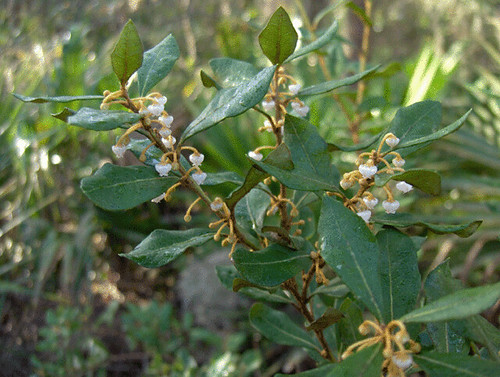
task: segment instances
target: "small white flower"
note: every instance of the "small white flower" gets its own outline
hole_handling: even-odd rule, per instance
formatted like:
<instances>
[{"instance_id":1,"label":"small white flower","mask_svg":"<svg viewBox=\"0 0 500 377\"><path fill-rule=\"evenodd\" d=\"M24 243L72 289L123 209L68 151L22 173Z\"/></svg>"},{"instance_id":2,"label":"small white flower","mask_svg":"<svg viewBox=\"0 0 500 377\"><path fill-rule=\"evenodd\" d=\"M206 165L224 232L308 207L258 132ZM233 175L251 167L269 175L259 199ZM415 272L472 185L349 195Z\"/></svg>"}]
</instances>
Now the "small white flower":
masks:
<instances>
[{"instance_id":1,"label":"small white flower","mask_svg":"<svg viewBox=\"0 0 500 377\"><path fill-rule=\"evenodd\" d=\"M156 172L157 171L161 177L162 176L164 177L169 175L167 174L171 171L172 167L172 164L163 162L165 163L160 162L155 165Z\"/></svg>"},{"instance_id":2,"label":"small white flower","mask_svg":"<svg viewBox=\"0 0 500 377\"><path fill-rule=\"evenodd\" d=\"M163 139L167 139L171 134L172 132L170 128L166 127L162 127L159 132L161 136Z\"/></svg>"},{"instance_id":3,"label":"small white flower","mask_svg":"<svg viewBox=\"0 0 500 377\"><path fill-rule=\"evenodd\" d=\"M215 212L219 211L223 206L223 202L220 198L216 198L210 205L210 208Z\"/></svg>"},{"instance_id":4,"label":"small white flower","mask_svg":"<svg viewBox=\"0 0 500 377\"><path fill-rule=\"evenodd\" d=\"M112 150L117 157L118 158L122 158L127 149L127 146L122 146L114 145L113 147L112 145Z\"/></svg>"},{"instance_id":5,"label":"small white flower","mask_svg":"<svg viewBox=\"0 0 500 377\"><path fill-rule=\"evenodd\" d=\"M378 170L376 166L373 165L369 166L371 165L361 164L358 169L360 173L361 173L363 177L368 179L373 177L377 172Z\"/></svg>"},{"instance_id":6,"label":"small white flower","mask_svg":"<svg viewBox=\"0 0 500 377\"><path fill-rule=\"evenodd\" d=\"M152 104L148 106L147 109L154 117L157 117L161 115L164 109L164 106L159 104Z\"/></svg>"},{"instance_id":7,"label":"small white flower","mask_svg":"<svg viewBox=\"0 0 500 377\"><path fill-rule=\"evenodd\" d=\"M407 193L413 190L413 186L404 181L401 181L396 184L396 188L403 193Z\"/></svg>"},{"instance_id":8,"label":"small white flower","mask_svg":"<svg viewBox=\"0 0 500 377\"><path fill-rule=\"evenodd\" d=\"M265 127L267 132L271 132L273 131L271 122L270 121L266 119L264 122L264 127Z\"/></svg>"},{"instance_id":9,"label":"small white flower","mask_svg":"<svg viewBox=\"0 0 500 377\"><path fill-rule=\"evenodd\" d=\"M253 159L259 161L261 161L263 159L263 155L262 154L258 152L250 151L249 153L248 151L248 156Z\"/></svg>"},{"instance_id":10,"label":"small white flower","mask_svg":"<svg viewBox=\"0 0 500 377\"><path fill-rule=\"evenodd\" d=\"M308 113L310 109L307 105L303 105L302 103L296 102L292 102L291 105L293 110L301 117L305 117Z\"/></svg>"},{"instance_id":11,"label":"small white flower","mask_svg":"<svg viewBox=\"0 0 500 377\"><path fill-rule=\"evenodd\" d=\"M169 115L165 117L164 116L160 116L158 119L159 123L160 122L167 127L170 127L174 119L173 116Z\"/></svg>"},{"instance_id":12,"label":"small white flower","mask_svg":"<svg viewBox=\"0 0 500 377\"><path fill-rule=\"evenodd\" d=\"M367 210L363 211L357 212L357 215L362 218L365 222L366 223L368 223L372 213L371 212L370 210Z\"/></svg>"},{"instance_id":13,"label":"small white flower","mask_svg":"<svg viewBox=\"0 0 500 377\"><path fill-rule=\"evenodd\" d=\"M162 138L162 141L167 148L173 148L174 144L176 143L176 141L175 137L171 136L167 137L169 138Z\"/></svg>"},{"instance_id":14,"label":"small white flower","mask_svg":"<svg viewBox=\"0 0 500 377\"><path fill-rule=\"evenodd\" d=\"M300 90L302 86L299 84L293 84L288 86L289 89L292 94L297 95Z\"/></svg>"},{"instance_id":15,"label":"small white flower","mask_svg":"<svg viewBox=\"0 0 500 377\"><path fill-rule=\"evenodd\" d=\"M355 181L351 180L342 179L340 182L341 187L345 190L346 190L353 186L354 182Z\"/></svg>"},{"instance_id":16,"label":"small white flower","mask_svg":"<svg viewBox=\"0 0 500 377\"><path fill-rule=\"evenodd\" d=\"M262 105L265 111L270 111L275 108L275 102L272 100L267 100L269 101L264 101L263 100Z\"/></svg>"},{"instance_id":17,"label":"small white flower","mask_svg":"<svg viewBox=\"0 0 500 377\"><path fill-rule=\"evenodd\" d=\"M374 209L377 204L378 204L378 199L374 197L373 197L370 199L364 196L363 201L368 209Z\"/></svg>"},{"instance_id":18,"label":"small white flower","mask_svg":"<svg viewBox=\"0 0 500 377\"><path fill-rule=\"evenodd\" d=\"M400 206L400 204L397 200L389 201L387 200L383 202L382 205L385 210L387 214L395 214L397 210Z\"/></svg>"},{"instance_id":19,"label":"small white flower","mask_svg":"<svg viewBox=\"0 0 500 377\"><path fill-rule=\"evenodd\" d=\"M156 102L161 105L164 106L166 104L167 100L168 99L164 96L160 96L162 97L156 98Z\"/></svg>"},{"instance_id":20,"label":"small white flower","mask_svg":"<svg viewBox=\"0 0 500 377\"><path fill-rule=\"evenodd\" d=\"M199 185L201 185L205 180L207 176L208 175L204 172L196 172L192 174L192 176L193 180Z\"/></svg>"},{"instance_id":21,"label":"small white flower","mask_svg":"<svg viewBox=\"0 0 500 377\"><path fill-rule=\"evenodd\" d=\"M391 148L393 148L399 144L400 139L395 136L392 136L386 139L386 141L387 145Z\"/></svg>"},{"instance_id":22,"label":"small white flower","mask_svg":"<svg viewBox=\"0 0 500 377\"><path fill-rule=\"evenodd\" d=\"M397 157L393 159L392 162L396 168L402 168L404 166L405 162L405 160L401 158Z\"/></svg>"},{"instance_id":23,"label":"small white flower","mask_svg":"<svg viewBox=\"0 0 500 377\"><path fill-rule=\"evenodd\" d=\"M200 166L203 161L204 161L204 155L200 153L192 153L189 157L190 162L194 165L192 166Z\"/></svg>"},{"instance_id":24,"label":"small white flower","mask_svg":"<svg viewBox=\"0 0 500 377\"><path fill-rule=\"evenodd\" d=\"M163 200L165 195L163 192L162 194L157 197L156 197L152 199L151 198L151 202L158 203L162 201L160 200Z\"/></svg>"},{"instance_id":25,"label":"small white flower","mask_svg":"<svg viewBox=\"0 0 500 377\"><path fill-rule=\"evenodd\" d=\"M395 365L399 368L404 370L410 367L413 363L413 359L411 355L411 354L401 352L397 352L392 356L392 360Z\"/></svg>"}]
</instances>

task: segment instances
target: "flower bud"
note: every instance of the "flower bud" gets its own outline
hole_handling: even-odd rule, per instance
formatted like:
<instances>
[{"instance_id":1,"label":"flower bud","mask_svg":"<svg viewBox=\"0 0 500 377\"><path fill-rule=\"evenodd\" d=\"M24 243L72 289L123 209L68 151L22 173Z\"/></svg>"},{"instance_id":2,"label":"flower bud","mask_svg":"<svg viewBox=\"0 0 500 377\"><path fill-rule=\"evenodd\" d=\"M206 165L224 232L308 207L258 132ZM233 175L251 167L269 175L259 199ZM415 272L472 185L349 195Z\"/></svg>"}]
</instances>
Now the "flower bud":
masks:
<instances>
[{"instance_id":1,"label":"flower bud","mask_svg":"<svg viewBox=\"0 0 500 377\"><path fill-rule=\"evenodd\" d=\"M248 156L253 159L259 161L261 161L263 159L263 155L262 154L258 152L250 151L249 153L248 151Z\"/></svg>"},{"instance_id":2,"label":"flower bud","mask_svg":"<svg viewBox=\"0 0 500 377\"><path fill-rule=\"evenodd\" d=\"M118 158L122 158L127 149L127 146L118 145L114 145L113 147L112 145L112 150L117 157Z\"/></svg>"},{"instance_id":3,"label":"flower bud","mask_svg":"<svg viewBox=\"0 0 500 377\"><path fill-rule=\"evenodd\" d=\"M405 182L406 181L401 181L396 184L396 188L403 193L407 193L413 190L413 186L412 185Z\"/></svg>"},{"instance_id":4,"label":"flower bud","mask_svg":"<svg viewBox=\"0 0 500 377\"><path fill-rule=\"evenodd\" d=\"M299 84L291 84L293 85L289 85L289 87L288 87L290 91L293 95L297 95L300 90L302 86Z\"/></svg>"},{"instance_id":5,"label":"flower bud","mask_svg":"<svg viewBox=\"0 0 500 377\"><path fill-rule=\"evenodd\" d=\"M373 165L361 164L358 169L362 176L367 179L371 178L376 174L378 170L376 166Z\"/></svg>"},{"instance_id":6,"label":"flower bud","mask_svg":"<svg viewBox=\"0 0 500 377\"><path fill-rule=\"evenodd\" d=\"M385 210L387 214L395 214L397 210L400 206L400 204L397 200L393 200L391 201L387 200L383 202L382 205Z\"/></svg>"},{"instance_id":7,"label":"flower bud","mask_svg":"<svg viewBox=\"0 0 500 377\"><path fill-rule=\"evenodd\" d=\"M207 176L207 174L203 172L196 172L194 173L193 173L191 177L192 177L195 182L199 185L201 185L205 180Z\"/></svg>"},{"instance_id":8,"label":"flower bud","mask_svg":"<svg viewBox=\"0 0 500 377\"><path fill-rule=\"evenodd\" d=\"M405 160L399 157L395 157L392 161L393 165L398 168L402 168L404 165L405 164Z\"/></svg>"},{"instance_id":9,"label":"flower bud","mask_svg":"<svg viewBox=\"0 0 500 377\"><path fill-rule=\"evenodd\" d=\"M161 163L157 163L155 166L156 171L158 172L160 176L164 176L162 177L168 176L168 174L172 169L172 165L169 163L159 162Z\"/></svg>"},{"instance_id":10,"label":"flower bud","mask_svg":"<svg viewBox=\"0 0 500 377\"><path fill-rule=\"evenodd\" d=\"M399 144L400 139L393 135L389 137L386 140L387 145L391 148L393 148Z\"/></svg>"},{"instance_id":11,"label":"flower bud","mask_svg":"<svg viewBox=\"0 0 500 377\"><path fill-rule=\"evenodd\" d=\"M189 159L193 166L200 166L201 164L204 160L204 156L203 154L194 152L189 157Z\"/></svg>"},{"instance_id":12,"label":"flower bud","mask_svg":"<svg viewBox=\"0 0 500 377\"><path fill-rule=\"evenodd\" d=\"M372 214L370 210L367 210L363 211L357 212L357 215L362 218L365 222L366 223L368 223L370 218Z\"/></svg>"}]
</instances>

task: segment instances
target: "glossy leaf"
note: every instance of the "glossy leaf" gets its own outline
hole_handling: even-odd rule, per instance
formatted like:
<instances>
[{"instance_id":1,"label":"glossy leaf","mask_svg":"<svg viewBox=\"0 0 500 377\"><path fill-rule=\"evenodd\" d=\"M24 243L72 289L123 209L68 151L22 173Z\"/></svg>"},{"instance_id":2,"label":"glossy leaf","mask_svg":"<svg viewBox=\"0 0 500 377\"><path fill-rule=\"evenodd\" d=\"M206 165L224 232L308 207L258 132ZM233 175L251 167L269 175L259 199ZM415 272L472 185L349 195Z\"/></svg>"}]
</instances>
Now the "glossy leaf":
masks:
<instances>
[{"instance_id":1,"label":"glossy leaf","mask_svg":"<svg viewBox=\"0 0 500 377\"><path fill-rule=\"evenodd\" d=\"M326 309L325 313L318 318L307 326L306 330L310 331L312 330L316 331L320 331L325 329L330 326L338 322L343 318L343 314L340 310L330 307Z\"/></svg>"},{"instance_id":2,"label":"glossy leaf","mask_svg":"<svg viewBox=\"0 0 500 377\"><path fill-rule=\"evenodd\" d=\"M338 29L338 22L334 21L330 27L318 38L314 41L298 49L283 62L286 63L303 56L311 52L319 49L325 45L332 41Z\"/></svg>"},{"instance_id":3,"label":"glossy leaf","mask_svg":"<svg viewBox=\"0 0 500 377\"><path fill-rule=\"evenodd\" d=\"M379 174L375 175L375 184L380 187L384 186L389 180L404 181L410 184L424 192L433 195L439 195L441 191L441 178L438 173L430 170L422 169L412 169L401 173L389 174Z\"/></svg>"},{"instance_id":4,"label":"glossy leaf","mask_svg":"<svg viewBox=\"0 0 500 377\"><path fill-rule=\"evenodd\" d=\"M201 184L204 186L212 186L226 183L237 184L242 184L243 180L237 173L226 171L227 172L211 173L206 173L207 175L206 180Z\"/></svg>"},{"instance_id":5,"label":"glossy leaf","mask_svg":"<svg viewBox=\"0 0 500 377\"><path fill-rule=\"evenodd\" d=\"M384 315L385 323L398 318L415 308L417 298L421 285L421 281L418 266L417 254L418 249L413 242L410 237L394 229L382 229L376 236L380 253L379 262L379 267L382 289L384 297Z\"/></svg>"},{"instance_id":6,"label":"glossy leaf","mask_svg":"<svg viewBox=\"0 0 500 377\"><path fill-rule=\"evenodd\" d=\"M276 178L287 187L298 190L309 191L317 191L321 190L338 191L338 183L340 179L340 173L331 163L327 144L318 133L317 129L307 121L303 119L287 115L285 121L284 141L290 151L293 164L293 169L281 169L278 167L270 165L265 161L254 163L260 167L268 173Z\"/></svg>"},{"instance_id":7,"label":"glossy leaf","mask_svg":"<svg viewBox=\"0 0 500 377\"><path fill-rule=\"evenodd\" d=\"M431 351L413 355L415 361L429 376L434 377L492 377L498 375L499 367L499 363L487 360L483 360L479 358L461 354L445 353L439 353Z\"/></svg>"},{"instance_id":8,"label":"glossy leaf","mask_svg":"<svg viewBox=\"0 0 500 377\"><path fill-rule=\"evenodd\" d=\"M262 250L251 252L245 249L237 249L233 254L234 265L240 274L247 280L252 283L262 286L276 286L293 277L303 270L308 270L311 264L311 260L308 252L297 251L277 244L273 244Z\"/></svg>"},{"instance_id":9,"label":"glossy leaf","mask_svg":"<svg viewBox=\"0 0 500 377\"><path fill-rule=\"evenodd\" d=\"M267 208L270 204L270 199L268 194L262 190L258 189L253 189L236 205L234 213L238 224L248 231L254 231L259 233L263 225Z\"/></svg>"},{"instance_id":10,"label":"glossy leaf","mask_svg":"<svg viewBox=\"0 0 500 377\"><path fill-rule=\"evenodd\" d=\"M52 116L67 123L68 119L68 117L73 115L76 114L76 111L67 107L66 106L63 110L58 113L52 113L51 116Z\"/></svg>"},{"instance_id":11,"label":"glossy leaf","mask_svg":"<svg viewBox=\"0 0 500 377\"><path fill-rule=\"evenodd\" d=\"M298 377L380 377L381 373L383 358L381 345L374 345L355 353L348 357L340 363L328 364L312 370L292 375ZM290 375L278 374L275 377L285 377Z\"/></svg>"},{"instance_id":12,"label":"glossy leaf","mask_svg":"<svg viewBox=\"0 0 500 377\"><path fill-rule=\"evenodd\" d=\"M465 318L481 312L492 306L500 297L500 283L473 288L465 289L450 294L430 303L399 318L406 323L415 322L425 322L444 321Z\"/></svg>"},{"instance_id":13,"label":"glossy leaf","mask_svg":"<svg viewBox=\"0 0 500 377\"><path fill-rule=\"evenodd\" d=\"M364 337L359 333L358 329L363 321L363 313L359 307L349 298L346 298L342 303L339 309L343 314L344 316L340 321L338 325L340 336L344 344L349 345L353 344Z\"/></svg>"},{"instance_id":14,"label":"glossy leaf","mask_svg":"<svg viewBox=\"0 0 500 377\"><path fill-rule=\"evenodd\" d=\"M210 240L214 234L213 230L200 229L178 230L170 230L156 229L129 253L119 255L129 259L144 267L151 268L157 268L171 262L181 255L188 247L200 246Z\"/></svg>"},{"instance_id":15,"label":"glossy leaf","mask_svg":"<svg viewBox=\"0 0 500 377\"><path fill-rule=\"evenodd\" d=\"M89 100L102 100L104 97L101 95L92 95L70 96L59 96L49 97L45 96L33 97L24 96L19 94L13 93L12 95L16 98L24 102L35 103L47 103L51 102L60 103L64 103L76 101Z\"/></svg>"},{"instance_id":16,"label":"glossy leaf","mask_svg":"<svg viewBox=\"0 0 500 377\"><path fill-rule=\"evenodd\" d=\"M130 19L124 27L120 35L120 37L111 54L111 61L113 69L121 84L124 85L133 73L141 67L143 59L143 46L134 23Z\"/></svg>"},{"instance_id":17,"label":"glossy leaf","mask_svg":"<svg viewBox=\"0 0 500 377\"><path fill-rule=\"evenodd\" d=\"M220 85L218 84L214 78L213 78L203 70L200 70L200 76L202 83L204 87L209 88L213 87L217 89L220 89Z\"/></svg>"},{"instance_id":18,"label":"glossy leaf","mask_svg":"<svg viewBox=\"0 0 500 377\"><path fill-rule=\"evenodd\" d=\"M371 137L360 143L352 146L343 146L331 143L328 143L328 150L331 152L339 150L346 151L356 151L363 150L367 148L373 144L378 140L380 136L378 135L374 135L376 136Z\"/></svg>"},{"instance_id":19,"label":"glossy leaf","mask_svg":"<svg viewBox=\"0 0 500 377\"><path fill-rule=\"evenodd\" d=\"M259 36L259 43L264 54L273 64L281 64L294 52L298 37L297 33L286 11L280 6L274 13L266 26Z\"/></svg>"},{"instance_id":20,"label":"glossy leaf","mask_svg":"<svg viewBox=\"0 0 500 377\"><path fill-rule=\"evenodd\" d=\"M459 224L438 224L429 222L418 216L406 213L397 213L395 214L378 214L372 218L374 222L401 228L402 227L406 227L418 225L423 226L438 234L444 234L453 233L464 238L468 237L474 233L483 221L476 221Z\"/></svg>"},{"instance_id":21,"label":"glossy leaf","mask_svg":"<svg viewBox=\"0 0 500 377\"><path fill-rule=\"evenodd\" d=\"M321 255L328 264L351 290L369 309L378 319L382 319L385 311L383 304L383 296L379 272L378 246L375 237L361 218L347 208L340 202L330 197L324 196L318 227L318 232L320 237Z\"/></svg>"},{"instance_id":22,"label":"glossy leaf","mask_svg":"<svg viewBox=\"0 0 500 377\"><path fill-rule=\"evenodd\" d=\"M178 180L177 178L161 177L158 174L153 168L144 166L133 166L123 167L110 164L106 164L91 176L84 178L81 182L81 190L98 206L107 210L122 210L129 209L152 199L163 193Z\"/></svg>"},{"instance_id":23,"label":"glossy leaf","mask_svg":"<svg viewBox=\"0 0 500 377\"><path fill-rule=\"evenodd\" d=\"M256 303L251 308L249 317L251 325L264 336L275 343L292 346L308 348L320 352L318 345L312 336L289 318L284 312L272 309L260 303Z\"/></svg>"},{"instance_id":24,"label":"glossy leaf","mask_svg":"<svg viewBox=\"0 0 500 377\"><path fill-rule=\"evenodd\" d=\"M260 102L267 92L274 73L275 67L266 67L250 80L239 85L229 88L225 88L218 91L212 100L197 118L188 125L181 137L180 143L200 132L212 127L226 118L236 116L251 108Z\"/></svg>"},{"instance_id":25,"label":"glossy leaf","mask_svg":"<svg viewBox=\"0 0 500 377\"><path fill-rule=\"evenodd\" d=\"M179 48L175 39L170 33L167 37L151 49L145 52L142 65L137 72L137 79L140 96L145 96L155 85L168 75L180 55Z\"/></svg>"},{"instance_id":26,"label":"glossy leaf","mask_svg":"<svg viewBox=\"0 0 500 377\"><path fill-rule=\"evenodd\" d=\"M377 70L381 66L377 64L377 66L354 75L348 77L343 79L327 81L320 84L315 85L303 88L298 94L299 97L303 97L308 96L322 94L344 86L348 86L354 84L364 78L371 73Z\"/></svg>"},{"instance_id":27,"label":"glossy leaf","mask_svg":"<svg viewBox=\"0 0 500 377\"><path fill-rule=\"evenodd\" d=\"M222 284L223 284L223 286L230 290L233 290L233 283L234 279L239 278L240 276L238 272L233 265L219 265L215 267L217 276Z\"/></svg>"},{"instance_id":28,"label":"glossy leaf","mask_svg":"<svg viewBox=\"0 0 500 377\"><path fill-rule=\"evenodd\" d=\"M224 88L236 86L249 81L260 72L251 64L247 62L230 58L216 58L211 60L210 61L210 65L218 83Z\"/></svg>"},{"instance_id":29,"label":"glossy leaf","mask_svg":"<svg viewBox=\"0 0 500 377\"><path fill-rule=\"evenodd\" d=\"M90 130L99 131L105 131L115 129L123 126L126 124L133 124L139 121L141 117L139 114L123 111L113 110L100 110L84 107L79 109L76 113L71 114L71 111L64 111L53 116L65 121L69 124Z\"/></svg>"}]
</instances>

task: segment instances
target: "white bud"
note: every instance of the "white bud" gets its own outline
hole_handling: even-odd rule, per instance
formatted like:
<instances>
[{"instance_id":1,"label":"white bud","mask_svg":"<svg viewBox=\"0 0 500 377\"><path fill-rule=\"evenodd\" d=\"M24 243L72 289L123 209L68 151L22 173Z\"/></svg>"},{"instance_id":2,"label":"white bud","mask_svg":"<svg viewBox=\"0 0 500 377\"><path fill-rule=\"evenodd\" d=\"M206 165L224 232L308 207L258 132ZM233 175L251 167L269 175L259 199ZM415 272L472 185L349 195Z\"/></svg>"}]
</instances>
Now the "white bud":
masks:
<instances>
[{"instance_id":1,"label":"white bud","mask_svg":"<svg viewBox=\"0 0 500 377\"><path fill-rule=\"evenodd\" d=\"M397 210L400 206L400 204L397 200L389 201L387 200L383 202L382 205L385 210L387 214L395 214Z\"/></svg>"},{"instance_id":2,"label":"white bud","mask_svg":"<svg viewBox=\"0 0 500 377\"><path fill-rule=\"evenodd\" d=\"M396 184L396 188L400 191L404 193L407 193L413 190L413 186L412 185L405 182L405 181L401 181Z\"/></svg>"},{"instance_id":3,"label":"white bud","mask_svg":"<svg viewBox=\"0 0 500 377\"><path fill-rule=\"evenodd\" d=\"M156 102L161 105L164 106L166 104L167 100L168 99L164 96L160 96L162 97L156 98Z\"/></svg>"},{"instance_id":4,"label":"white bud","mask_svg":"<svg viewBox=\"0 0 500 377\"><path fill-rule=\"evenodd\" d=\"M386 141L387 145L391 148L393 148L399 144L400 139L394 136L392 136L386 139Z\"/></svg>"},{"instance_id":5,"label":"white bud","mask_svg":"<svg viewBox=\"0 0 500 377\"><path fill-rule=\"evenodd\" d=\"M305 117L309 111L310 109L309 107L298 102L292 102L292 104L291 105L293 110L301 117Z\"/></svg>"},{"instance_id":6,"label":"white bud","mask_svg":"<svg viewBox=\"0 0 500 377\"><path fill-rule=\"evenodd\" d=\"M263 100L262 105L265 111L270 111L275 108L275 102L272 100L267 100L269 101L264 101Z\"/></svg>"},{"instance_id":7,"label":"white bud","mask_svg":"<svg viewBox=\"0 0 500 377\"><path fill-rule=\"evenodd\" d=\"M398 351L392 356L392 360L395 365L399 368L404 370L410 367L413 363L413 359L411 355L405 352Z\"/></svg>"},{"instance_id":8,"label":"white bud","mask_svg":"<svg viewBox=\"0 0 500 377\"><path fill-rule=\"evenodd\" d=\"M172 169L172 165L169 163L165 163L159 162L161 163L157 163L155 166L156 171L158 172L160 176L168 176L168 174L171 170Z\"/></svg>"},{"instance_id":9,"label":"white bud","mask_svg":"<svg viewBox=\"0 0 500 377\"><path fill-rule=\"evenodd\" d=\"M190 162L194 165L192 166L200 166L203 161L204 161L204 155L200 153L192 153L189 157Z\"/></svg>"},{"instance_id":10,"label":"white bud","mask_svg":"<svg viewBox=\"0 0 500 377\"><path fill-rule=\"evenodd\" d=\"M400 158L397 157L393 159L392 162L393 163L395 167L402 168L404 166L405 162L405 160L401 158Z\"/></svg>"},{"instance_id":11,"label":"white bud","mask_svg":"<svg viewBox=\"0 0 500 377\"><path fill-rule=\"evenodd\" d=\"M289 87L288 87L291 93L295 95L299 92L302 86L299 84L291 84L293 85L289 85Z\"/></svg>"},{"instance_id":12,"label":"white bud","mask_svg":"<svg viewBox=\"0 0 500 377\"><path fill-rule=\"evenodd\" d=\"M267 132L271 132L273 131L271 122L267 119L264 122L264 127L265 127Z\"/></svg>"},{"instance_id":13,"label":"white bud","mask_svg":"<svg viewBox=\"0 0 500 377\"><path fill-rule=\"evenodd\" d=\"M263 155L262 154L258 152L250 151L249 153L248 151L248 156L253 159L259 161L261 161L263 159Z\"/></svg>"},{"instance_id":14,"label":"white bud","mask_svg":"<svg viewBox=\"0 0 500 377\"><path fill-rule=\"evenodd\" d=\"M127 146L122 146L114 145L113 147L112 145L112 150L114 153L118 158L122 158L127 149Z\"/></svg>"},{"instance_id":15,"label":"white bud","mask_svg":"<svg viewBox=\"0 0 500 377\"><path fill-rule=\"evenodd\" d=\"M345 190L350 189L348 188L352 187L354 182L351 180L342 179L340 182L341 187Z\"/></svg>"},{"instance_id":16,"label":"white bud","mask_svg":"<svg viewBox=\"0 0 500 377\"><path fill-rule=\"evenodd\" d=\"M169 137L167 136L170 136L172 132L170 128L166 127L162 127L159 132L162 138L165 139Z\"/></svg>"},{"instance_id":17,"label":"white bud","mask_svg":"<svg viewBox=\"0 0 500 377\"><path fill-rule=\"evenodd\" d=\"M171 136L167 137L169 138L162 138L162 141L164 145L168 148L173 148L173 147L176 142L176 141L175 137Z\"/></svg>"},{"instance_id":18,"label":"white bud","mask_svg":"<svg viewBox=\"0 0 500 377\"><path fill-rule=\"evenodd\" d=\"M155 117L157 117L161 115L164 109L164 106L159 104L152 104L147 107L147 110Z\"/></svg>"},{"instance_id":19,"label":"white bud","mask_svg":"<svg viewBox=\"0 0 500 377\"><path fill-rule=\"evenodd\" d=\"M162 201L160 200L163 200L165 195L163 192L162 194L155 198L151 199L151 202L158 203Z\"/></svg>"},{"instance_id":20,"label":"white bud","mask_svg":"<svg viewBox=\"0 0 500 377\"><path fill-rule=\"evenodd\" d=\"M366 223L368 223L372 213L371 212L370 210L367 210L363 211L357 212L357 215L362 218L365 222Z\"/></svg>"},{"instance_id":21,"label":"white bud","mask_svg":"<svg viewBox=\"0 0 500 377\"><path fill-rule=\"evenodd\" d=\"M372 165L372 166L364 164L361 164L358 169L360 173L361 173L363 177L368 179L373 177L377 172L378 170L376 166Z\"/></svg>"},{"instance_id":22,"label":"white bud","mask_svg":"<svg viewBox=\"0 0 500 377\"><path fill-rule=\"evenodd\" d=\"M219 211L223 206L223 201L219 199L216 198L210 205L210 208L215 212Z\"/></svg>"},{"instance_id":23,"label":"white bud","mask_svg":"<svg viewBox=\"0 0 500 377\"><path fill-rule=\"evenodd\" d=\"M163 116L161 116L157 119L167 127L169 127L172 123L174 119L173 116L169 115L165 117Z\"/></svg>"},{"instance_id":24,"label":"white bud","mask_svg":"<svg viewBox=\"0 0 500 377\"><path fill-rule=\"evenodd\" d=\"M207 176L208 175L204 172L196 172L192 174L192 176L193 180L199 185L201 185L205 180Z\"/></svg>"},{"instance_id":25,"label":"white bud","mask_svg":"<svg viewBox=\"0 0 500 377\"><path fill-rule=\"evenodd\" d=\"M373 196L370 200L368 197L364 197L363 200L363 201L368 209L374 209L375 207L378 203L378 199L374 197Z\"/></svg>"}]
</instances>

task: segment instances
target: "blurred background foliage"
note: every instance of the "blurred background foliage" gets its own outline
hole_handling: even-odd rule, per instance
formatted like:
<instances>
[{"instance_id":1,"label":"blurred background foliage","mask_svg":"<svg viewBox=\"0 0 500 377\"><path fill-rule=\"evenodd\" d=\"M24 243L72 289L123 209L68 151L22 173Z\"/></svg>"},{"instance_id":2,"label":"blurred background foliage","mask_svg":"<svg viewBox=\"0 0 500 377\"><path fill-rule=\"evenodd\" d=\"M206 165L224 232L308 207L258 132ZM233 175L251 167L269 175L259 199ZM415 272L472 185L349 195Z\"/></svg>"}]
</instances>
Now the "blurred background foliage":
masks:
<instances>
[{"instance_id":1,"label":"blurred background foliage","mask_svg":"<svg viewBox=\"0 0 500 377\"><path fill-rule=\"evenodd\" d=\"M365 139L384 128L398 108L425 99L437 99L443 103L443 124L451 123L471 107L475 110L461 130L435 143L407 164L437 170L443 175L443 195L438 197L415 194L404 203L406 210L425 214L431 219L443 221L484 219L481 229L468 239L430 235L419 255L423 274L450 256L453 274L470 286L498 281L500 260L500 52L500 6L496 0L455 0L345 1L183 0L175 1L3 0L0 9L0 73L0 169L0 372L6 376L106 376L196 376L270 376L278 371L289 372L306 369L312 362L303 353L270 345L247 327L244 310L225 309L230 324L215 328L200 327L200 320L185 311L187 290L178 288L184 270L196 260L206 261L215 248L196 251L160 270L146 270L116 256L131 249L156 227L182 228L185 206L192 198L181 191L168 206L147 204L125 213L106 212L94 207L81 193L78 181L106 162L132 164L139 163L129 154L124 161L115 161L110 148L117 134L99 134L69 127L49 115L65 106L23 104L10 95L14 92L26 95L65 95L96 94L119 87L110 67L109 54L126 19L133 18L147 50L169 33L174 33L182 54L172 73L157 88L168 97L167 109L175 118L174 127L184 127L208 102L213 93L201 85L200 68L210 72L209 59L226 56L265 66L256 38L271 13L282 4L292 16L304 44L313 40L336 19L340 27L332 44L288 68L302 85L361 71L363 66L384 65L363 84L312 100L310 120L328 141L343 144ZM244 153L267 141L268 135L255 132L265 118L255 113L228 120L192 141L205 156L208 171L227 169L243 174L250 167ZM339 154L334 161L342 168L352 167L353 154ZM203 225L208 221L200 208L192 223ZM370 29L369 44L363 54L363 30ZM498 305L485 315L490 321L497 322ZM228 299L212 295L210 305ZM419 235L419 228L408 231Z\"/></svg>"}]
</instances>

